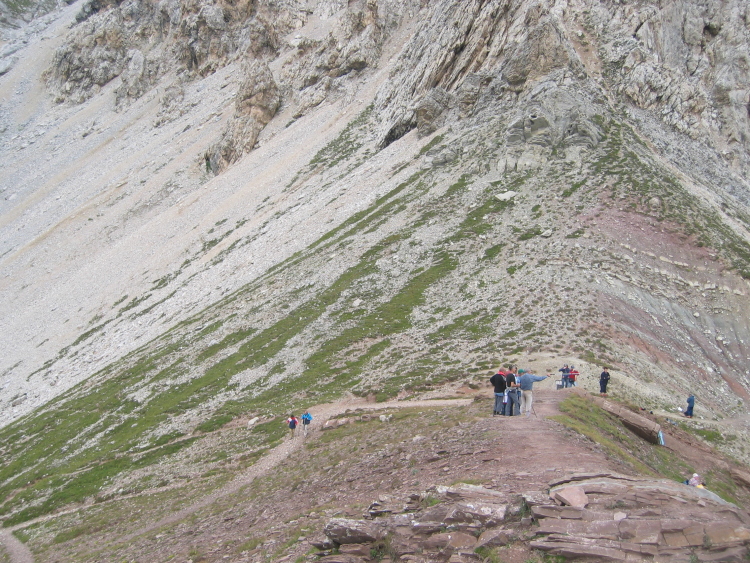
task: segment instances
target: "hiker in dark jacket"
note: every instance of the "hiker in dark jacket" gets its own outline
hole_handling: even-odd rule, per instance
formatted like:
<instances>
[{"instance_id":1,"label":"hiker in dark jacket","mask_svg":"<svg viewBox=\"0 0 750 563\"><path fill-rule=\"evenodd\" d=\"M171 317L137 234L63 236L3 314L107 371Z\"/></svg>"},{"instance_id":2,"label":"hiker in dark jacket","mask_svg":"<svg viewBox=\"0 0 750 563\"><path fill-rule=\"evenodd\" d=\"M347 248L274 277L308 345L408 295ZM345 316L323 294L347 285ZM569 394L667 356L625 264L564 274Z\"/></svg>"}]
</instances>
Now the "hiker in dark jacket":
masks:
<instances>
[{"instance_id":1,"label":"hiker in dark jacket","mask_svg":"<svg viewBox=\"0 0 750 563\"><path fill-rule=\"evenodd\" d=\"M695 400L694 394L690 394L690 395L687 400L688 408L685 410L684 415L685 417L692 418L693 416L693 411Z\"/></svg>"},{"instance_id":2,"label":"hiker in dark jacket","mask_svg":"<svg viewBox=\"0 0 750 563\"><path fill-rule=\"evenodd\" d=\"M607 396L607 386L610 379L610 375L606 366L600 376L600 396Z\"/></svg>"},{"instance_id":3,"label":"hiker in dark jacket","mask_svg":"<svg viewBox=\"0 0 750 563\"><path fill-rule=\"evenodd\" d=\"M507 387L506 391L507 397L507 402L505 406L505 414L508 416L514 416L514 404L515 406L516 415L520 414L519 392L516 374L517 367L512 365L506 376L506 383Z\"/></svg>"},{"instance_id":4,"label":"hiker in dark jacket","mask_svg":"<svg viewBox=\"0 0 750 563\"><path fill-rule=\"evenodd\" d=\"M503 415L505 410L504 399L505 391L507 387L504 370L500 369L497 373L492 376L489 381L494 387L495 402L494 404L493 415Z\"/></svg>"},{"instance_id":5,"label":"hiker in dark jacket","mask_svg":"<svg viewBox=\"0 0 750 563\"><path fill-rule=\"evenodd\" d=\"M570 369L566 363L563 367L558 370L562 375L561 379L562 381L562 388L566 388L570 386L569 373L570 375Z\"/></svg>"}]
</instances>

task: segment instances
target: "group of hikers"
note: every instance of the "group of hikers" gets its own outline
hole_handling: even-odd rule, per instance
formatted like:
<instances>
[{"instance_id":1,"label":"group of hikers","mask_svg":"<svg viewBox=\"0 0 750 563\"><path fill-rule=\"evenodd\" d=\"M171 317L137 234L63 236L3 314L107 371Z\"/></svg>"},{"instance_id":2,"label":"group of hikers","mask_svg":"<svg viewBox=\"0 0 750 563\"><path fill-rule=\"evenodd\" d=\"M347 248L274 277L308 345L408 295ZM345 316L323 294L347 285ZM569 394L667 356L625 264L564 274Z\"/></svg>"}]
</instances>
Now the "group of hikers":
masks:
<instances>
[{"instance_id":1,"label":"group of hikers","mask_svg":"<svg viewBox=\"0 0 750 563\"><path fill-rule=\"evenodd\" d=\"M564 364L564 366L558 370L562 374L561 377L562 387L564 388L573 387L577 386L577 380L581 373L576 370L575 366L568 366L568 364Z\"/></svg>"},{"instance_id":2,"label":"group of hikers","mask_svg":"<svg viewBox=\"0 0 750 563\"><path fill-rule=\"evenodd\" d=\"M304 436L307 436L309 426L313 419L312 415L306 410L299 419L294 415L292 413L286 421L286 423L290 431L290 434L292 438L295 436L296 430L301 423L304 430Z\"/></svg>"},{"instance_id":3,"label":"group of hikers","mask_svg":"<svg viewBox=\"0 0 750 563\"><path fill-rule=\"evenodd\" d=\"M538 376L525 369L519 369L514 365L510 365L507 370L501 369L489 379L494 388L495 400L493 415L511 416L523 414L530 416L533 406L533 383L548 379L552 375Z\"/></svg>"},{"instance_id":4,"label":"group of hikers","mask_svg":"<svg viewBox=\"0 0 750 563\"><path fill-rule=\"evenodd\" d=\"M532 412L533 390L533 382L545 380L553 375L549 372L544 376L537 376L528 370L520 369L515 365L509 365L507 369L500 368L490 379L490 383L494 386L495 401L492 415L512 416L516 414L525 414L529 417ZM574 366L566 364L559 371L563 375L557 387L566 388L576 386L580 373ZM605 366L603 371L600 375L600 396L607 396L607 388L610 378L609 370Z\"/></svg>"}]
</instances>

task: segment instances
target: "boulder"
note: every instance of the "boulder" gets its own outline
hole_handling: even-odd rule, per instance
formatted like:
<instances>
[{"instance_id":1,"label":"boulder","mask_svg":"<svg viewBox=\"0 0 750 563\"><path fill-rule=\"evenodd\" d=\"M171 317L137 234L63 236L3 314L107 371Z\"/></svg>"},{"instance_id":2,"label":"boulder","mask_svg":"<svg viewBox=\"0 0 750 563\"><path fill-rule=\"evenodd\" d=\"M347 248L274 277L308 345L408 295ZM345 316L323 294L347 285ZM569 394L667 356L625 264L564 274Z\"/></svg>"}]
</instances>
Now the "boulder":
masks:
<instances>
[{"instance_id":1,"label":"boulder","mask_svg":"<svg viewBox=\"0 0 750 563\"><path fill-rule=\"evenodd\" d=\"M364 563L368 560L358 556L345 554L337 554L325 556L317 560L318 562L327 563Z\"/></svg>"},{"instance_id":2,"label":"boulder","mask_svg":"<svg viewBox=\"0 0 750 563\"><path fill-rule=\"evenodd\" d=\"M654 444L659 444L659 432L662 430L659 424L635 413L625 407L604 399L594 397L595 403L608 412L619 418L625 426L637 435Z\"/></svg>"},{"instance_id":3,"label":"boulder","mask_svg":"<svg viewBox=\"0 0 750 563\"><path fill-rule=\"evenodd\" d=\"M449 547L455 549L473 549L477 543L477 539L472 535L461 532L446 532L432 535L421 543L426 550L441 550Z\"/></svg>"},{"instance_id":4,"label":"boulder","mask_svg":"<svg viewBox=\"0 0 750 563\"><path fill-rule=\"evenodd\" d=\"M360 557L366 557L366 558L370 556L371 544L343 544L339 546L339 553L343 555L352 555Z\"/></svg>"},{"instance_id":5,"label":"boulder","mask_svg":"<svg viewBox=\"0 0 750 563\"><path fill-rule=\"evenodd\" d=\"M583 512L580 507L551 505L536 505L531 507L532 514L536 519L543 518L576 519L581 519Z\"/></svg>"},{"instance_id":6,"label":"boulder","mask_svg":"<svg viewBox=\"0 0 750 563\"><path fill-rule=\"evenodd\" d=\"M614 561L626 561L628 557L626 553L621 550L619 543L613 542L606 542L610 545L601 545L605 543L600 540L592 540L584 538L580 538L572 539L564 535L553 534L542 540L536 540L529 543L531 547L573 560L588 558L597 562Z\"/></svg>"},{"instance_id":7,"label":"boulder","mask_svg":"<svg viewBox=\"0 0 750 563\"><path fill-rule=\"evenodd\" d=\"M507 506L505 505L476 502L464 502L458 504L448 511L444 521L449 524L462 523L470 523L474 522L487 525L496 525L502 522L506 518Z\"/></svg>"},{"instance_id":8,"label":"boulder","mask_svg":"<svg viewBox=\"0 0 750 563\"><path fill-rule=\"evenodd\" d=\"M365 521L341 518L334 518L329 521L324 528L324 532L329 539L336 544L358 544L374 542L383 537L382 527L373 523Z\"/></svg>"},{"instance_id":9,"label":"boulder","mask_svg":"<svg viewBox=\"0 0 750 563\"><path fill-rule=\"evenodd\" d=\"M564 505L579 508L584 508L588 503L588 498L582 487L574 486L568 486L554 491L554 493L551 492L550 495L553 499L560 502Z\"/></svg>"},{"instance_id":10,"label":"boulder","mask_svg":"<svg viewBox=\"0 0 750 563\"><path fill-rule=\"evenodd\" d=\"M485 531L481 534L476 544L475 548L486 547L499 547L504 546L511 542L512 534L507 530L496 528Z\"/></svg>"},{"instance_id":11,"label":"boulder","mask_svg":"<svg viewBox=\"0 0 750 563\"><path fill-rule=\"evenodd\" d=\"M746 488L750 488L750 473L735 468L731 468L730 472L733 479L737 485L742 486Z\"/></svg>"}]
</instances>

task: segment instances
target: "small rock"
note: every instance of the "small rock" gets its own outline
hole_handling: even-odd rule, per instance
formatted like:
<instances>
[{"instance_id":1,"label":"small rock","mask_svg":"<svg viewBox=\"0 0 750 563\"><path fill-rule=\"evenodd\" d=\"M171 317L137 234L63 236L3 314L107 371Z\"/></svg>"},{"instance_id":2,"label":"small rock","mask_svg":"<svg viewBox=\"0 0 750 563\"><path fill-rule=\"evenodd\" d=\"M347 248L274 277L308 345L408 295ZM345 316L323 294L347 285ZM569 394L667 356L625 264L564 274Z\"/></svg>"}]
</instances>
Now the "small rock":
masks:
<instances>
[{"instance_id":1,"label":"small rock","mask_svg":"<svg viewBox=\"0 0 750 563\"><path fill-rule=\"evenodd\" d=\"M495 195L495 198L499 201L503 202L512 200L518 193L514 191L510 190L505 192L504 193Z\"/></svg>"}]
</instances>

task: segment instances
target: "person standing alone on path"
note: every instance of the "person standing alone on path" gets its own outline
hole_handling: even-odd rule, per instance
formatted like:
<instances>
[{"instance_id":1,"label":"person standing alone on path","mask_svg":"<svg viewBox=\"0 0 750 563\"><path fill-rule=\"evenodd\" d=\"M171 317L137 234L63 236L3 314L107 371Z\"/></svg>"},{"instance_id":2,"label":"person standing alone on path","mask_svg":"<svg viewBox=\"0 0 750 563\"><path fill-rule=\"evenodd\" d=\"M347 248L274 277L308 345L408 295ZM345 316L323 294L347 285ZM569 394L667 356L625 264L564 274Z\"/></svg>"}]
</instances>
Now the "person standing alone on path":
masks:
<instances>
[{"instance_id":1,"label":"person standing alone on path","mask_svg":"<svg viewBox=\"0 0 750 563\"><path fill-rule=\"evenodd\" d=\"M500 368L497 373L491 377L489 381L494 387L495 401L493 411L493 415L503 415L505 412L504 397L507 386L504 371Z\"/></svg>"},{"instance_id":2,"label":"person standing alone on path","mask_svg":"<svg viewBox=\"0 0 750 563\"><path fill-rule=\"evenodd\" d=\"M684 416L690 418L694 417L693 416L693 411L695 399L694 395L691 393L687 399L688 408L685 411Z\"/></svg>"},{"instance_id":3,"label":"person standing alone on path","mask_svg":"<svg viewBox=\"0 0 750 563\"><path fill-rule=\"evenodd\" d=\"M311 423L313 419L312 415L307 411L305 411L305 412L301 417L301 419L304 431L304 436L307 436L309 426Z\"/></svg>"},{"instance_id":4,"label":"person standing alone on path","mask_svg":"<svg viewBox=\"0 0 750 563\"><path fill-rule=\"evenodd\" d=\"M600 375L600 396L607 396L607 386L610 379L610 375L607 367L604 367L604 371Z\"/></svg>"},{"instance_id":5,"label":"person standing alone on path","mask_svg":"<svg viewBox=\"0 0 750 563\"><path fill-rule=\"evenodd\" d=\"M534 382L542 381L550 377L550 373L544 376L537 376L523 370L519 370L520 376L518 385L519 385L522 394L520 406L521 415L525 413L528 418L531 413L533 397L532 390Z\"/></svg>"}]
</instances>

